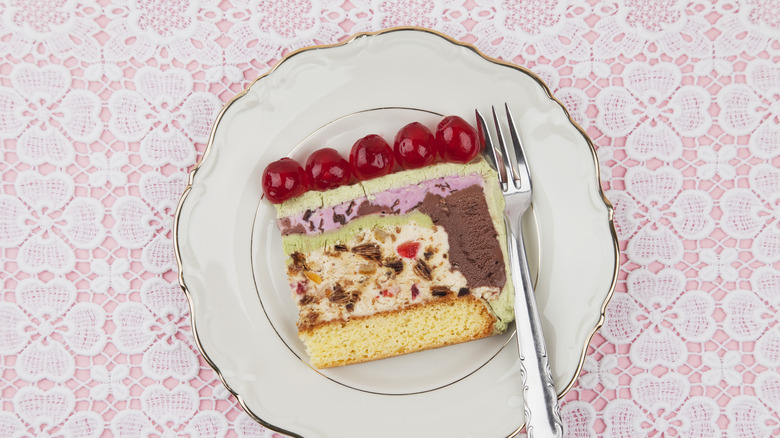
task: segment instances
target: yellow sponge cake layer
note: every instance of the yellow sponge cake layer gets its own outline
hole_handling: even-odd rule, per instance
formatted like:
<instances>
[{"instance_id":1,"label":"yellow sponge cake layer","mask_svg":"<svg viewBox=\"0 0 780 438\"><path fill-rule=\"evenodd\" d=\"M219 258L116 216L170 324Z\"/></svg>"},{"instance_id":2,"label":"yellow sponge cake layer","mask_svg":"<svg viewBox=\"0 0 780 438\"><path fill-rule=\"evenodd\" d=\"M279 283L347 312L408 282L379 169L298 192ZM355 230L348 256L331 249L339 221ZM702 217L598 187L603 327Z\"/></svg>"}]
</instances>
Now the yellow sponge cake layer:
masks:
<instances>
[{"instance_id":1,"label":"yellow sponge cake layer","mask_svg":"<svg viewBox=\"0 0 780 438\"><path fill-rule=\"evenodd\" d=\"M354 317L346 322L333 321L309 328L299 333L307 349L312 365L318 368L325 368L369 361L440 347L483 338L495 334L494 328L496 319L483 300L469 296L444 298L419 305L362 317Z\"/></svg>"}]
</instances>

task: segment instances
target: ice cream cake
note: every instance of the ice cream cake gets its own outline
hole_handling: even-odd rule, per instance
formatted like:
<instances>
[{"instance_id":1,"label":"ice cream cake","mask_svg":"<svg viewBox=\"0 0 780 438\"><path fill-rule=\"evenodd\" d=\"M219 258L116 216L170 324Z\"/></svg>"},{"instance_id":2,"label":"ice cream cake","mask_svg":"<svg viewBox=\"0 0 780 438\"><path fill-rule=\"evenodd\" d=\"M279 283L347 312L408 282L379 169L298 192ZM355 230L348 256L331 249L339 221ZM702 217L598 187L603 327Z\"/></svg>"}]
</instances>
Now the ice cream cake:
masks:
<instances>
[{"instance_id":1,"label":"ice cream cake","mask_svg":"<svg viewBox=\"0 0 780 438\"><path fill-rule=\"evenodd\" d=\"M504 332L513 318L511 282L508 275L503 214L503 199L494 170L480 157L472 157L467 163L437 162L323 190L309 190L276 204L288 279L299 313L297 328L313 366L323 368L364 362L478 339Z\"/></svg>"}]
</instances>

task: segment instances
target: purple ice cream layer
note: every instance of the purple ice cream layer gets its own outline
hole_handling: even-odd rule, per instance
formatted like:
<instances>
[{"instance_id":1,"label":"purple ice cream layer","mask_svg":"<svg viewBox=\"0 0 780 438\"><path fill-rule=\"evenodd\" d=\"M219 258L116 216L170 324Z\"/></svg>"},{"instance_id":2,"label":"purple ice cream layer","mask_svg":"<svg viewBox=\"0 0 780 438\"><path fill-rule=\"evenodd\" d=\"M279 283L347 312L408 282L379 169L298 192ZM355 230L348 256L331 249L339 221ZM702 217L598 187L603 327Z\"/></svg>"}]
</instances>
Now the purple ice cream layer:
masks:
<instances>
[{"instance_id":1,"label":"purple ice cream layer","mask_svg":"<svg viewBox=\"0 0 780 438\"><path fill-rule=\"evenodd\" d=\"M476 185L483 186L483 180L480 174L454 175L423 181L418 184L383 191L368 197L364 196L330 207L326 207L314 210L308 210L300 214L278 219L278 225L283 235L296 234L317 234L337 229L357 217L372 213L397 214L405 214L418 207L428 193L436 194L445 197L453 192L467 187Z\"/></svg>"}]
</instances>

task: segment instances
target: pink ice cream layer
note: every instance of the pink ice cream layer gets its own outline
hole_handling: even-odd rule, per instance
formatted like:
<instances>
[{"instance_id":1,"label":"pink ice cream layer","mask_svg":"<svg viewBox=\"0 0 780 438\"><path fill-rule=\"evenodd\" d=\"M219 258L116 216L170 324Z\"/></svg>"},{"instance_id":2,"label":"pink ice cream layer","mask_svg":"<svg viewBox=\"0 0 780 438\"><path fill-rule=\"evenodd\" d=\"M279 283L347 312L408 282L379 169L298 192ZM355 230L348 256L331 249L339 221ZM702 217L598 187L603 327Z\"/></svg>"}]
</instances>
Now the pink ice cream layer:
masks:
<instances>
[{"instance_id":1,"label":"pink ice cream layer","mask_svg":"<svg viewBox=\"0 0 780 438\"><path fill-rule=\"evenodd\" d=\"M278 225L283 235L294 234L303 234L310 235L335 230L348 223L353 219L368 214L405 214L417 208L428 193L439 195L444 197L455 191L474 185L483 186L483 180L480 174L447 176L423 181L418 184L387 190L374 194L369 197L364 196L330 207L325 207L313 210L308 210L300 214L278 219Z\"/></svg>"}]
</instances>

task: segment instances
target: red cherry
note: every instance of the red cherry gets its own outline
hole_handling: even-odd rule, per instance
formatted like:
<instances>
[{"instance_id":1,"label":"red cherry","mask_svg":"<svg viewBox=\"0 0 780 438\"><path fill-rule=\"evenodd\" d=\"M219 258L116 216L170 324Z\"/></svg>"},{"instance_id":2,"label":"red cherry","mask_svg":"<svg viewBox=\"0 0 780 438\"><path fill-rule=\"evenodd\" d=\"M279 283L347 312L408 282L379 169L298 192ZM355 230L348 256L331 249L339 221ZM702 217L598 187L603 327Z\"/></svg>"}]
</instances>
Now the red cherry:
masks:
<instances>
[{"instance_id":1,"label":"red cherry","mask_svg":"<svg viewBox=\"0 0 780 438\"><path fill-rule=\"evenodd\" d=\"M410 169L420 168L431 164L436 159L436 140L430 130L419 122L412 122L399 130L395 137L394 148L395 159L403 168Z\"/></svg>"},{"instance_id":2,"label":"red cherry","mask_svg":"<svg viewBox=\"0 0 780 438\"><path fill-rule=\"evenodd\" d=\"M280 203L284 201L302 195L308 188L308 184L306 174L302 167L295 160L286 157L271 163L265 168L261 179L263 192L268 200L273 203Z\"/></svg>"},{"instance_id":3,"label":"red cherry","mask_svg":"<svg viewBox=\"0 0 780 438\"><path fill-rule=\"evenodd\" d=\"M392 170L394 163L393 151L385 140L378 135L372 134L358 140L353 146L350 153L349 161L352 168L352 173L360 180L367 180L389 174Z\"/></svg>"},{"instance_id":4,"label":"red cherry","mask_svg":"<svg viewBox=\"0 0 780 438\"><path fill-rule=\"evenodd\" d=\"M412 241L408 241L401 244L397 247L397 253L403 257L412 259L416 257L418 251L420 246L419 242Z\"/></svg>"},{"instance_id":5,"label":"red cherry","mask_svg":"<svg viewBox=\"0 0 780 438\"><path fill-rule=\"evenodd\" d=\"M438 124L436 132L436 140L439 153L445 161L457 163L466 163L472 160L479 154L481 147L476 130L467 122L463 119L457 116L447 116Z\"/></svg>"},{"instance_id":6,"label":"red cherry","mask_svg":"<svg viewBox=\"0 0 780 438\"><path fill-rule=\"evenodd\" d=\"M308 158L306 164L306 172L311 187L317 190L322 191L338 187L349 183L351 176L351 172L349 164L335 149L329 148L325 148L314 151Z\"/></svg>"}]
</instances>

